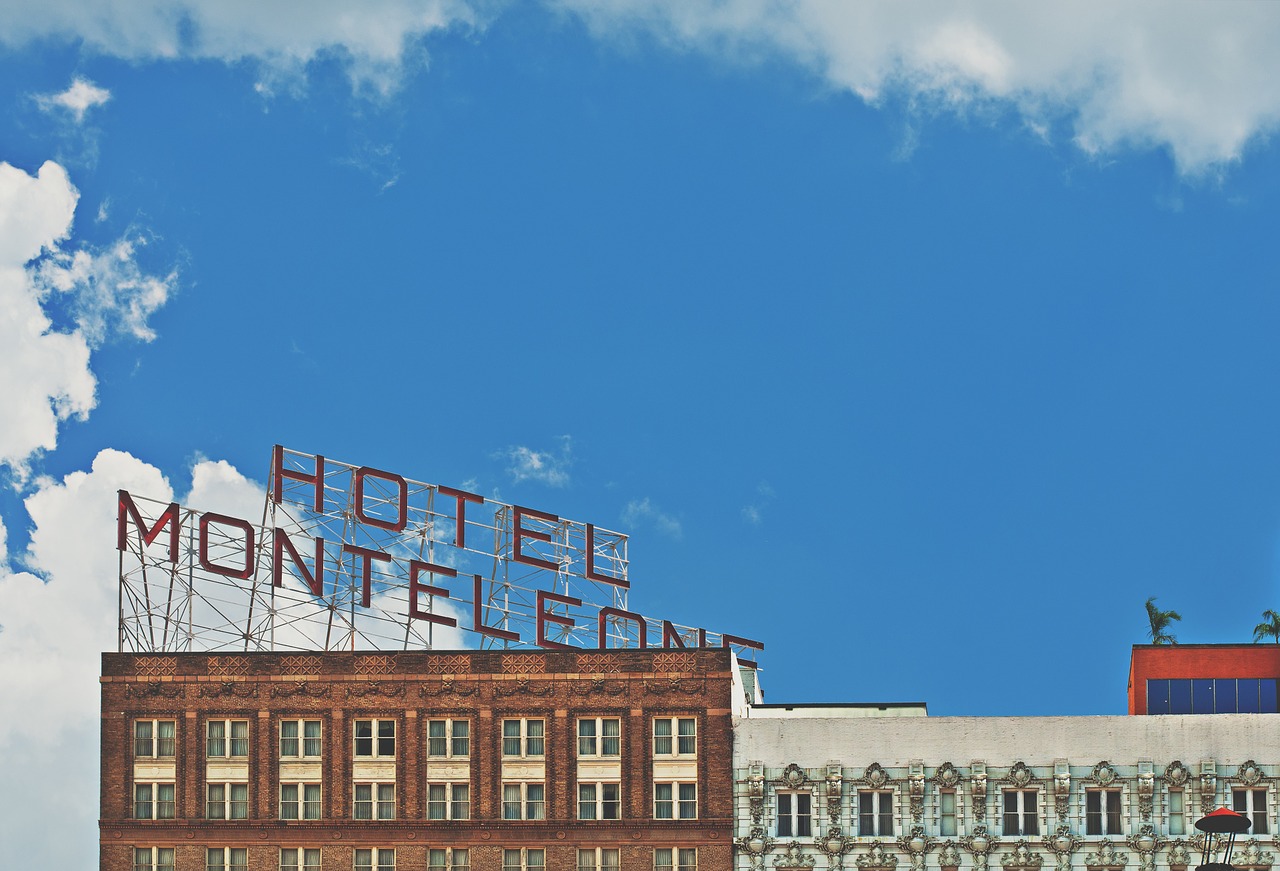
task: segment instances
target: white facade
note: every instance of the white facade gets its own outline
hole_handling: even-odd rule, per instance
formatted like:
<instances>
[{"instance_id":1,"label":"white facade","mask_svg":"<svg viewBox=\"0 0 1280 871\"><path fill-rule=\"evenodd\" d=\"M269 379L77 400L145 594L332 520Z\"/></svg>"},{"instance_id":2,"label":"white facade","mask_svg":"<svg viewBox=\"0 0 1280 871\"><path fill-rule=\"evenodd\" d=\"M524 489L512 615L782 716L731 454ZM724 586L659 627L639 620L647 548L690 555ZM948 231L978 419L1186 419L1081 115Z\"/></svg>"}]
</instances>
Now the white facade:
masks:
<instances>
[{"instance_id":1,"label":"white facade","mask_svg":"<svg viewBox=\"0 0 1280 871\"><path fill-rule=\"evenodd\" d=\"M918 871L959 868L972 871L1159 871L1199 865L1201 844L1193 822L1219 806L1245 808L1256 824L1238 843L1232 862L1238 868L1269 869L1277 844L1276 788L1280 778L1280 717L1248 714L1157 716L979 718L873 715L862 705L855 713L814 706L770 706L765 717L748 705L735 716L735 869L859 869L863 871Z\"/></svg>"}]
</instances>

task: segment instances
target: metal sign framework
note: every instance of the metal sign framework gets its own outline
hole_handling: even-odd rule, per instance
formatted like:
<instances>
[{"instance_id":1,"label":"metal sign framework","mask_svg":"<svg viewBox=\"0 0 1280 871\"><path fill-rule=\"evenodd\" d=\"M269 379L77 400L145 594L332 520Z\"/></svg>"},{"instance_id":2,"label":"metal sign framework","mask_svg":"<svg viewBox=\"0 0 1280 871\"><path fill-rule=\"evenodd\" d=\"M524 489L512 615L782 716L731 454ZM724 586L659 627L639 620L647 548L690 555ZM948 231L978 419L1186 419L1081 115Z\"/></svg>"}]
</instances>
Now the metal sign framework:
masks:
<instances>
[{"instance_id":1,"label":"metal sign framework","mask_svg":"<svg viewBox=\"0 0 1280 871\"><path fill-rule=\"evenodd\" d=\"M541 512L500 503L448 488L277 447L259 523L121 493L119 573L119 651L433 649L530 647L743 646L759 649L758 643L661 620L648 620L628 610L627 536Z\"/></svg>"}]
</instances>

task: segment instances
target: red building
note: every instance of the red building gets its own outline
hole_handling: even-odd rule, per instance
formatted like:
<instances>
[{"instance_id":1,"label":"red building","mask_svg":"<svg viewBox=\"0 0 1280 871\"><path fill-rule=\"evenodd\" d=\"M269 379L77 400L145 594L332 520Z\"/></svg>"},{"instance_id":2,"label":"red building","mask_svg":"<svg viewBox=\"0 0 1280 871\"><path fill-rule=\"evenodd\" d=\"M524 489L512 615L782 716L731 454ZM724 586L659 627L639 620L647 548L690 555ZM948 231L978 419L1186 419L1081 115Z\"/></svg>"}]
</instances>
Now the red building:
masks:
<instances>
[{"instance_id":1,"label":"red building","mask_svg":"<svg viewBox=\"0 0 1280 871\"><path fill-rule=\"evenodd\" d=\"M1280 680L1280 644L1179 644L1175 645L1133 645L1128 686L1128 711L1130 715L1208 713L1278 713L1277 684Z\"/></svg>"}]
</instances>

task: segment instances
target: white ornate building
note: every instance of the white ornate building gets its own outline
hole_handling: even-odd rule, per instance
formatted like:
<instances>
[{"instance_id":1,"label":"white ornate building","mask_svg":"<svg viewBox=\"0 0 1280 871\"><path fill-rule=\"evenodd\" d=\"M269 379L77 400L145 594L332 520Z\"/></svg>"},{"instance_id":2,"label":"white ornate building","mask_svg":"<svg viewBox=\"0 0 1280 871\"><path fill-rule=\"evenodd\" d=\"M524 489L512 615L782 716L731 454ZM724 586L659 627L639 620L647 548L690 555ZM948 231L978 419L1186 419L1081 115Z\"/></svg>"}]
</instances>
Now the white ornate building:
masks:
<instances>
[{"instance_id":1,"label":"white ornate building","mask_svg":"<svg viewBox=\"0 0 1280 871\"><path fill-rule=\"evenodd\" d=\"M734 725L735 870L842 869L865 871L1073 871L1177 871L1198 865L1202 842L1193 822L1209 811L1223 805L1248 814L1254 828L1237 842L1233 866L1269 871L1277 848L1276 790L1280 780L1280 717L1246 714L1078 717L927 717L922 707L740 705Z\"/></svg>"}]
</instances>

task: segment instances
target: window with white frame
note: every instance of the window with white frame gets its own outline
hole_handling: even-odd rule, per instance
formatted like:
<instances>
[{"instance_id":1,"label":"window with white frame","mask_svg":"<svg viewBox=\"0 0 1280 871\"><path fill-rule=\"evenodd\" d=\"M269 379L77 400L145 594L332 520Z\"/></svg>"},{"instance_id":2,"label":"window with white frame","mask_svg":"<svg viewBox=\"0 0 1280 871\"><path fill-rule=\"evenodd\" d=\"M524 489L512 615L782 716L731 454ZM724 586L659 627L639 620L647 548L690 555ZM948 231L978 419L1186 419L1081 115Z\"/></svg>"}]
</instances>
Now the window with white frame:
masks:
<instances>
[{"instance_id":1,"label":"window with white frame","mask_svg":"<svg viewBox=\"0 0 1280 871\"><path fill-rule=\"evenodd\" d=\"M503 850L502 871L533 871L545 868L545 851L541 848L526 848L512 849L508 848Z\"/></svg>"},{"instance_id":2,"label":"window with white frame","mask_svg":"<svg viewBox=\"0 0 1280 871\"><path fill-rule=\"evenodd\" d=\"M470 871L469 852L467 848L431 848L428 853L428 871Z\"/></svg>"},{"instance_id":3,"label":"window with white frame","mask_svg":"<svg viewBox=\"0 0 1280 871\"><path fill-rule=\"evenodd\" d=\"M1252 825L1249 831L1250 835L1269 834L1267 803L1267 790L1263 788L1238 788L1233 790L1233 809L1251 820Z\"/></svg>"},{"instance_id":4,"label":"window with white frame","mask_svg":"<svg viewBox=\"0 0 1280 871\"><path fill-rule=\"evenodd\" d=\"M307 719L305 720L281 720L280 725L280 759L319 759L322 755L322 721L317 719Z\"/></svg>"},{"instance_id":5,"label":"window with white frame","mask_svg":"<svg viewBox=\"0 0 1280 871\"><path fill-rule=\"evenodd\" d=\"M615 782L578 782L578 820L620 820L620 784Z\"/></svg>"},{"instance_id":6,"label":"window with white frame","mask_svg":"<svg viewBox=\"0 0 1280 871\"><path fill-rule=\"evenodd\" d=\"M169 847L134 847L133 871L174 871L175 863L175 848Z\"/></svg>"},{"instance_id":7,"label":"window with white frame","mask_svg":"<svg viewBox=\"0 0 1280 871\"><path fill-rule=\"evenodd\" d=\"M361 848L354 851L353 865L354 871L395 871L396 863L396 852L394 848Z\"/></svg>"},{"instance_id":8,"label":"window with white frame","mask_svg":"<svg viewBox=\"0 0 1280 871\"><path fill-rule=\"evenodd\" d=\"M279 871L321 871L321 848L280 848Z\"/></svg>"},{"instance_id":9,"label":"window with white frame","mask_svg":"<svg viewBox=\"0 0 1280 871\"><path fill-rule=\"evenodd\" d=\"M175 783L135 783L134 812L134 819L146 820L153 819L163 820L175 818Z\"/></svg>"},{"instance_id":10,"label":"window with white frame","mask_svg":"<svg viewBox=\"0 0 1280 871\"><path fill-rule=\"evenodd\" d=\"M697 819L697 783L654 782L654 819Z\"/></svg>"},{"instance_id":11,"label":"window with white frame","mask_svg":"<svg viewBox=\"0 0 1280 871\"><path fill-rule=\"evenodd\" d=\"M545 753L545 722L541 719L504 719L502 726L502 752L504 757L512 758L543 757Z\"/></svg>"},{"instance_id":12,"label":"window with white frame","mask_svg":"<svg viewBox=\"0 0 1280 871\"><path fill-rule=\"evenodd\" d=\"M354 722L354 756L359 759L394 759L396 754L396 721L392 719L359 719Z\"/></svg>"},{"instance_id":13,"label":"window with white frame","mask_svg":"<svg viewBox=\"0 0 1280 871\"><path fill-rule=\"evenodd\" d=\"M247 871L248 866L247 859L247 848L224 847L214 848L206 848L206 871Z\"/></svg>"},{"instance_id":14,"label":"window with white frame","mask_svg":"<svg viewBox=\"0 0 1280 871\"><path fill-rule=\"evenodd\" d=\"M1180 790L1170 790L1168 794L1167 813L1168 835L1182 835L1186 833L1185 823L1184 792Z\"/></svg>"},{"instance_id":15,"label":"window with white frame","mask_svg":"<svg viewBox=\"0 0 1280 871\"><path fill-rule=\"evenodd\" d=\"M210 759L235 758L247 758L249 754L248 720L211 720L206 722L206 757Z\"/></svg>"},{"instance_id":16,"label":"window with white frame","mask_svg":"<svg viewBox=\"0 0 1280 871\"><path fill-rule=\"evenodd\" d=\"M776 793L776 827L778 836L810 836L812 832L812 793L805 791L797 791L781 790Z\"/></svg>"},{"instance_id":17,"label":"window with white frame","mask_svg":"<svg viewBox=\"0 0 1280 871\"><path fill-rule=\"evenodd\" d=\"M284 820L317 820L322 819L321 783L281 783L280 789L279 819Z\"/></svg>"},{"instance_id":18,"label":"window with white frame","mask_svg":"<svg viewBox=\"0 0 1280 871\"><path fill-rule=\"evenodd\" d=\"M1085 800L1086 835L1117 835L1123 833L1122 828L1121 794L1119 790L1086 790Z\"/></svg>"},{"instance_id":19,"label":"window with white frame","mask_svg":"<svg viewBox=\"0 0 1280 871\"><path fill-rule=\"evenodd\" d=\"M504 820L545 820L545 788L543 783L508 783L503 785L503 797L502 812Z\"/></svg>"},{"instance_id":20,"label":"window with white frame","mask_svg":"<svg viewBox=\"0 0 1280 871\"><path fill-rule=\"evenodd\" d=\"M470 819L470 806L469 783L428 783L427 788L427 820L463 820Z\"/></svg>"},{"instance_id":21,"label":"window with white frame","mask_svg":"<svg viewBox=\"0 0 1280 871\"><path fill-rule=\"evenodd\" d=\"M1033 789L1009 789L1002 792L1002 834L1013 836L1029 836L1039 834L1038 801L1038 791Z\"/></svg>"},{"instance_id":22,"label":"window with white frame","mask_svg":"<svg viewBox=\"0 0 1280 871\"><path fill-rule=\"evenodd\" d=\"M655 757L674 758L696 758L697 744L697 718L663 717L653 719L653 753Z\"/></svg>"},{"instance_id":23,"label":"window with white frame","mask_svg":"<svg viewBox=\"0 0 1280 871\"><path fill-rule=\"evenodd\" d=\"M138 720L134 722L134 758L174 758L176 753L176 720Z\"/></svg>"},{"instance_id":24,"label":"window with white frame","mask_svg":"<svg viewBox=\"0 0 1280 871\"><path fill-rule=\"evenodd\" d=\"M893 793L889 791L876 791L864 790L858 792L858 836L889 836L894 834L893 815Z\"/></svg>"},{"instance_id":25,"label":"window with white frame","mask_svg":"<svg viewBox=\"0 0 1280 871\"><path fill-rule=\"evenodd\" d=\"M436 759L469 759L470 738L469 721L464 719L434 719L428 721L428 757Z\"/></svg>"},{"instance_id":26,"label":"window with white frame","mask_svg":"<svg viewBox=\"0 0 1280 871\"><path fill-rule=\"evenodd\" d=\"M248 783L207 783L206 788L206 809L205 818L211 820L241 820L248 819Z\"/></svg>"},{"instance_id":27,"label":"window with white frame","mask_svg":"<svg viewBox=\"0 0 1280 871\"><path fill-rule=\"evenodd\" d=\"M579 848L577 856L577 871L617 871L620 867L619 849L614 848Z\"/></svg>"},{"instance_id":28,"label":"window with white frame","mask_svg":"<svg viewBox=\"0 0 1280 871\"><path fill-rule=\"evenodd\" d=\"M612 758L620 757L620 718L606 718L586 718L578 720L578 758Z\"/></svg>"},{"instance_id":29,"label":"window with white frame","mask_svg":"<svg viewBox=\"0 0 1280 871\"><path fill-rule=\"evenodd\" d=\"M955 836L957 832L957 797L955 791L949 790L938 793L939 809L939 833L944 836Z\"/></svg>"},{"instance_id":30,"label":"window with white frame","mask_svg":"<svg viewBox=\"0 0 1280 871\"><path fill-rule=\"evenodd\" d=\"M354 802L353 809L353 818L357 820L386 820L395 819L395 783L355 783L353 793Z\"/></svg>"},{"instance_id":31,"label":"window with white frame","mask_svg":"<svg viewBox=\"0 0 1280 871\"><path fill-rule=\"evenodd\" d=\"M654 871L697 871L697 848L656 848L654 852Z\"/></svg>"}]
</instances>

